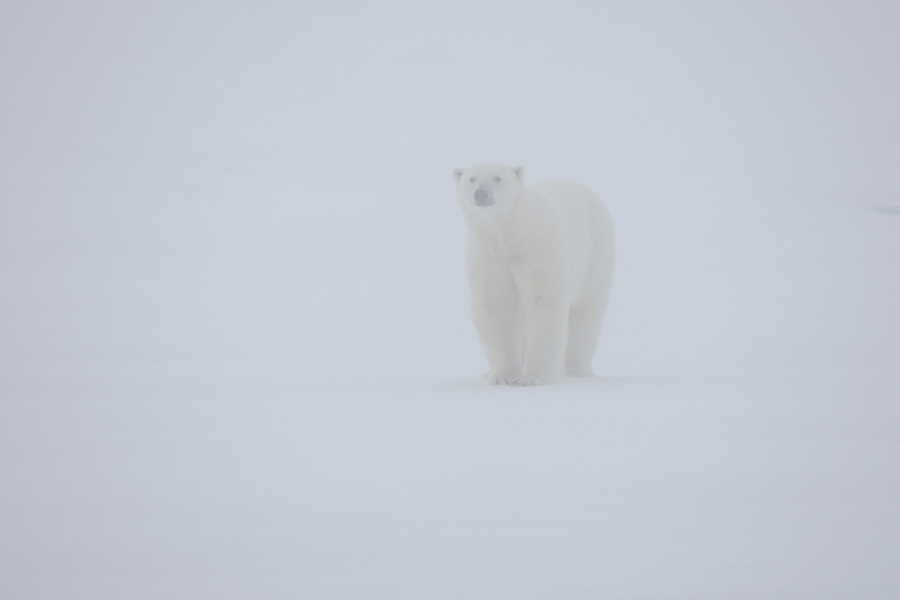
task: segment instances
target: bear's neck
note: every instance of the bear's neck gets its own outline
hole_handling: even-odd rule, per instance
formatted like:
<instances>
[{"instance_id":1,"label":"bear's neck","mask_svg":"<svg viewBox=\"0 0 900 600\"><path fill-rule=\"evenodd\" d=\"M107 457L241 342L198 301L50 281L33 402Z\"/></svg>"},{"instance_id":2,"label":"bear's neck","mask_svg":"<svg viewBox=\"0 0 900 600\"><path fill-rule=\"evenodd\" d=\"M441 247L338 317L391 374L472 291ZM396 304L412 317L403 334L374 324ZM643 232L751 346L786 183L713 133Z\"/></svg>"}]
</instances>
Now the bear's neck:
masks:
<instances>
[{"instance_id":1,"label":"bear's neck","mask_svg":"<svg viewBox=\"0 0 900 600\"><path fill-rule=\"evenodd\" d=\"M535 221L536 207L532 197L525 191L516 198L513 204L503 211L481 214L470 223L471 234L475 239L489 254L510 257L525 251L535 242Z\"/></svg>"}]
</instances>

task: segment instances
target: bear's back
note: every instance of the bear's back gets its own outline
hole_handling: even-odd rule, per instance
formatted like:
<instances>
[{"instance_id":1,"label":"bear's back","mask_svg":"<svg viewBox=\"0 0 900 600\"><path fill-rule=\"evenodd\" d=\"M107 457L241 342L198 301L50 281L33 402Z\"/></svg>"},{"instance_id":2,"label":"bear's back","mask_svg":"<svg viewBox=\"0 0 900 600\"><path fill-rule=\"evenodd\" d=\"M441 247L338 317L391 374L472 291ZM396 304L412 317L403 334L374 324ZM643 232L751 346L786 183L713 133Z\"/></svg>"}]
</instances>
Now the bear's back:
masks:
<instances>
[{"instance_id":1,"label":"bear's back","mask_svg":"<svg viewBox=\"0 0 900 600\"><path fill-rule=\"evenodd\" d=\"M556 179L539 182L529 187L533 190L555 202L559 208L564 223L568 243L570 300L574 305L587 293L593 293L598 286L605 287L611 275L613 256L613 234L611 218L601 199L593 190L582 184L574 181Z\"/></svg>"}]
</instances>

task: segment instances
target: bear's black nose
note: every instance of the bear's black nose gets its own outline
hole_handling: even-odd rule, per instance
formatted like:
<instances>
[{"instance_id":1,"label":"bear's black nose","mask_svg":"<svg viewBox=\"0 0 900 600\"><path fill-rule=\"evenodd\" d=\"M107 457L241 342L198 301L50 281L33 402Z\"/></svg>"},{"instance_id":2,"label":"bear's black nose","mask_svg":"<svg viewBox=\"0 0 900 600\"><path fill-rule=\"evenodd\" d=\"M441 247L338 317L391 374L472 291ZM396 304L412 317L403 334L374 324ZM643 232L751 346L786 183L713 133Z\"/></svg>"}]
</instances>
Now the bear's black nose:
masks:
<instances>
[{"instance_id":1,"label":"bear's black nose","mask_svg":"<svg viewBox=\"0 0 900 600\"><path fill-rule=\"evenodd\" d=\"M483 189L475 190L474 197L476 202L483 203L489 196L487 192Z\"/></svg>"}]
</instances>

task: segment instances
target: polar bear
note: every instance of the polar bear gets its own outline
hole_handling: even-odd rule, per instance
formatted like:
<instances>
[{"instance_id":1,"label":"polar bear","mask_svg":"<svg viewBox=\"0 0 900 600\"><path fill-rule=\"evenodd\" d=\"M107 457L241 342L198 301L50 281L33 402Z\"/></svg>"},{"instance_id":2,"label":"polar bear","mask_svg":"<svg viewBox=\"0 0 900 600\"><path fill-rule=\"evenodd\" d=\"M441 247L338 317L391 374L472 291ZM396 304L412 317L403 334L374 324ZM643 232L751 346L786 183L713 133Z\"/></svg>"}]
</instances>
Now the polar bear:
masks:
<instances>
[{"instance_id":1,"label":"polar bear","mask_svg":"<svg viewBox=\"0 0 900 600\"><path fill-rule=\"evenodd\" d=\"M489 381L494 384L539 385L560 382L565 375L589 377L610 289L614 259L614 242L611 218L598 195L582 184L564 180L548 180L528 187L523 184L523 169L498 163L480 163L465 169L454 169L458 198L468 228L467 272L472 298L472 316L489 365Z\"/></svg>"}]
</instances>

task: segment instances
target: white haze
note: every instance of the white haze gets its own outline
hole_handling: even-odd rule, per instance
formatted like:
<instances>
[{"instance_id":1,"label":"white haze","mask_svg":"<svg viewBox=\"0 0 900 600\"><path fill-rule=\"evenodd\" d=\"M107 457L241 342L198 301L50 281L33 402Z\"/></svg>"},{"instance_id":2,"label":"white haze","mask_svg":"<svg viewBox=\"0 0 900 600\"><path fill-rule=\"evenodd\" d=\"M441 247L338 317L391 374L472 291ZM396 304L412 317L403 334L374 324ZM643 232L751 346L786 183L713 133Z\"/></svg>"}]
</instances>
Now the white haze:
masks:
<instances>
[{"instance_id":1,"label":"white haze","mask_svg":"<svg viewBox=\"0 0 900 600\"><path fill-rule=\"evenodd\" d=\"M887 599L900 597L900 5L893 2L365 3L59 2L7 0L0 5L0 599L478 598L543 599ZM529 182L556 176L579 180L603 195L617 227L618 267L593 379L533 390L483 386L484 362L469 318L463 264L464 225L455 202L451 169L486 159L523 165Z\"/></svg>"}]
</instances>

